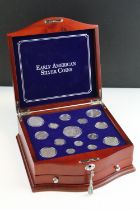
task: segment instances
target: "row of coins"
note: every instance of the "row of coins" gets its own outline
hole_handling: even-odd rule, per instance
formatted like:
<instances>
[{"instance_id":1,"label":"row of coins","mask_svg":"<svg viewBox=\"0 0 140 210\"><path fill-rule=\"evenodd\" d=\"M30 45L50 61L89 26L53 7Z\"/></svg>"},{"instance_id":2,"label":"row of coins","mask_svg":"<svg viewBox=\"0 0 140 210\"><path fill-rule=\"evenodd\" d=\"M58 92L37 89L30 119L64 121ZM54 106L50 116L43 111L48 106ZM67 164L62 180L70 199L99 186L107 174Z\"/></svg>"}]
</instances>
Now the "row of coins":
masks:
<instances>
[{"instance_id":1,"label":"row of coins","mask_svg":"<svg viewBox=\"0 0 140 210\"><path fill-rule=\"evenodd\" d=\"M78 126L66 126L63 130L63 134L68 137L73 138L77 138L82 135L82 129ZM108 124L105 122L97 122L95 125L96 128L99 129L104 129L108 128ZM52 129L56 129L60 126L56 123L50 123L49 122L48 127ZM33 118L38 118L36 117L31 117L27 120L29 120ZM44 135L47 136L47 132L46 134L44 133L40 135ZM48 137L43 137L46 138Z\"/></svg>"},{"instance_id":2,"label":"row of coins","mask_svg":"<svg viewBox=\"0 0 140 210\"><path fill-rule=\"evenodd\" d=\"M82 129L80 127L76 126L67 126L63 129L63 133L66 137L73 138L77 138L82 135ZM35 138L40 139L45 139L50 135L45 131L38 131L37 133L36 131ZM96 128L101 129L106 129L108 127L107 123L103 122L97 122L95 125ZM95 139L97 138L97 134L93 133L91 138Z\"/></svg>"},{"instance_id":3,"label":"row of coins","mask_svg":"<svg viewBox=\"0 0 140 210\"><path fill-rule=\"evenodd\" d=\"M105 137L103 140L103 143L110 146L116 146L120 144L120 143L117 137L113 137L107 136L109 137ZM49 134L45 131L39 131L35 133L35 138L39 140L44 140L48 138ZM66 144L66 141L65 140L61 138L58 138L54 140L54 144L57 145L62 145ZM90 133L87 135L88 139L93 140L95 140L99 138L99 135L95 133ZM83 145L83 141L79 140L80 141L76 140L78 141L74 141L75 146L81 146Z\"/></svg>"},{"instance_id":4,"label":"row of coins","mask_svg":"<svg viewBox=\"0 0 140 210\"><path fill-rule=\"evenodd\" d=\"M30 117L27 121L28 125L32 127L38 127L42 126L45 122L43 118L41 117L35 116ZM101 114L102 114L100 110L96 109L90 109L86 111L86 113L87 117L94 118L101 116ZM60 120L63 121L67 121L71 120L71 115L66 113L67 114L61 114L59 117ZM80 124L86 124L88 123L88 119L84 118L80 118L76 121ZM50 123L50 128L54 128L54 129L58 127L59 127L59 125L55 123L54 124L56 125L54 125Z\"/></svg>"},{"instance_id":5,"label":"row of coins","mask_svg":"<svg viewBox=\"0 0 140 210\"><path fill-rule=\"evenodd\" d=\"M39 140L43 140L47 139L49 135L48 132L44 131L39 131L35 133L35 138ZM95 133L90 133L87 135L88 139L93 140L95 140L99 138L99 135Z\"/></svg>"},{"instance_id":6,"label":"row of coins","mask_svg":"<svg viewBox=\"0 0 140 210\"><path fill-rule=\"evenodd\" d=\"M57 154L57 149L54 147L43 147L40 151L40 153L41 157L46 158L52 158L56 156ZM65 152L70 155L70 154L74 154L76 151L76 149L72 148L67 148ZM90 150L94 150L97 149L97 146L93 144L91 144L86 147Z\"/></svg>"},{"instance_id":7,"label":"row of coins","mask_svg":"<svg viewBox=\"0 0 140 210\"><path fill-rule=\"evenodd\" d=\"M56 156L57 156L57 149L54 147L43 147L40 151L40 156L44 158L52 158ZM115 137L106 137L103 139L103 143L110 146L117 146L119 144L119 140ZM64 139L55 139L54 143L57 145L61 145L61 146L66 143ZM97 145L93 144L89 144L87 147L87 149L91 151L92 150L96 150L98 148ZM72 154L76 153L76 149L72 148L69 148L65 150L66 154ZM75 146L79 146L78 147L83 145L83 142L79 140L77 141L75 141L74 144Z\"/></svg>"}]
</instances>

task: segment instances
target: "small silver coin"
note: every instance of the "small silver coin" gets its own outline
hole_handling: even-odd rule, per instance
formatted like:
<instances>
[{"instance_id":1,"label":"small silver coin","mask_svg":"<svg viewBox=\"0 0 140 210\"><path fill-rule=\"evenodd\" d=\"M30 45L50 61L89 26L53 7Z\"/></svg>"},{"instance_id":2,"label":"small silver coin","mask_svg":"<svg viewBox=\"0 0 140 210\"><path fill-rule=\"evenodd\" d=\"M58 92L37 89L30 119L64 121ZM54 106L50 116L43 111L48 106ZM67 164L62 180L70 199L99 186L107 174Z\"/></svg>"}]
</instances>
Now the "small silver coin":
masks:
<instances>
[{"instance_id":1,"label":"small silver coin","mask_svg":"<svg viewBox=\"0 0 140 210\"><path fill-rule=\"evenodd\" d=\"M76 138L80 136L82 133L82 131L80 127L76 126L68 126L63 129L63 134L68 137Z\"/></svg>"},{"instance_id":2,"label":"small silver coin","mask_svg":"<svg viewBox=\"0 0 140 210\"><path fill-rule=\"evenodd\" d=\"M40 155L44 158L51 158L56 156L57 154L57 150L53 147L45 147L40 150Z\"/></svg>"},{"instance_id":3,"label":"small silver coin","mask_svg":"<svg viewBox=\"0 0 140 210\"><path fill-rule=\"evenodd\" d=\"M97 149L97 146L92 144L91 144L86 147L90 150L94 150Z\"/></svg>"},{"instance_id":4,"label":"small silver coin","mask_svg":"<svg viewBox=\"0 0 140 210\"><path fill-rule=\"evenodd\" d=\"M100 116L101 115L101 111L97 109L90 109L86 111L86 115L91 118L95 118Z\"/></svg>"},{"instance_id":5,"label":"small silver coin","mask_svg":"<svg viewBox=\"0 0 140 210\"><path fill-rule=\"evenodd\" d=\"M96 128L100 129L104 129L108 128L108 124L105 122L97 122L95 125Z\"/></svg>"},{"instance_id":6,"label":"small silver coin","mask_svg":"<svg viewBox=\"0 0 140 210\"><path fill-rule=\"evenodd\" d=\"M56 129L60 126L56 123L50 123L49 122L48 127L52 129Z\"/></svg>"},{"instance_id":7,"label":"small silver coin","mask_svg":"<svg viewBox=\"0 0 140 210\"><path fill-rule=\"evenodd\" d=\"M85 118L80 118L76 121L80 124L87 124L88 122L89 121Z\"/></svg>"},{"instance_id":8,"label":"small silver coin","mask_svg":"<svg viewBox=\"0 0 140 210\"><path fill-rule=\"evenodd\" d=\"M64 139L58 138L60 139L55 139L54 142L55 145L61 146L67 143L66 142Z\"/></svg>"},{"instance_id":9,"label":"small silver coin","mask_svg":"<svg viewBox=\"0 0 140 210\"><path fill-rule=\"evenodd\" d=\"M86 136L91 140L99 139L97 138L99 137L98 134L94 133L90 133Z\"/></svg>"},{"instance_id":10,"label":"small silver coin","mask_svg":"<svg viewBox=\"0 0 140 210\"><path fill-rule=\"evenodd\" d=\"M47 137L50 135L45 131L39 131L35 133L35 138L39 140L43 140L48 138Z\"/></svg>"},{"instance_id":11,"label":"small silver coin","mask_svg":"<svg viewBox=\"0 0 140 210\"><path fill-rule=\"evenodd\" d=\"M78 140L74 142L74 145L77 146L82 146L83 145L83 141Z\"/></svg>"},{"instance_id":12,"label":"small silver coin","mask_svg":"<svg viewBox=\"0 0 140 210\"><path fill-rule=\"evenodd\" d=\"M71 148L70 148L66 150L66 153L69 154L74 154L75 153L75 149Z\"/></svg>"},{"instance_id":13,"label":"small silver coin","mask_svg":"<svg viewBox=\"0 0 140 210\"><path fill-rule=\"evenodd\" d=\"M120 142L117 137L113 137L109 136L107 138L106 136L103 140L103 143L110 146L118 146Z\"/></svg>"},{"instance_id":14,"label":"small silver coin","mask_svg":"<svg viewBox=\"0 0 140 210\"><path fill-rule=\"evenodd\" d=\"M59 117L60 120L65 121L69 121L71 118L72 117L68 114L61 114Z\"/></svg>"},{"instance_id":15,"label":"small silver coin","mask_svg":"<svg viewBox=\"0 0 140 210\"><path fill-rule=\"evenodd\" d=\"M39 127L43 125L44 123L44 119L41 117L35 116L31 116L33 117L28 118L27 123L29 126L34 127Z\"/></svg>"}]
</instances>

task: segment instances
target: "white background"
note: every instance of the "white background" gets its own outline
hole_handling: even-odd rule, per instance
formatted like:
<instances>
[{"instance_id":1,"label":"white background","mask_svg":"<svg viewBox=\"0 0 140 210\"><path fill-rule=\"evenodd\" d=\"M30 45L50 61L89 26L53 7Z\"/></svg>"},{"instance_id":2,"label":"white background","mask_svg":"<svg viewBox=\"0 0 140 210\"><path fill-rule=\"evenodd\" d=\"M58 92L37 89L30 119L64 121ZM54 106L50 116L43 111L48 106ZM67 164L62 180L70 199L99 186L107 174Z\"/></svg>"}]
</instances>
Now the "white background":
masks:
<instances>
[{"instance_id":1,"label":"white background","mask_svg":"<svg viewBox=\"0 0 140 210\"><path fill-rule=\"evenodd\" d=\"M13 90L11 87L0 87L0 210L6 210L29 209L40 210L49 209L53 210L57 209L66 210L74 210L78 209L83 210L87 209L106 210L114 210L118 209L127 210L140 210L140 89L130 89L108 88L103 88L103 101L106 105L132 141L135 147L134 154L134 164L137 170L133 173L121 177L102 187L95 190L93 196L88 196L86 192L77 192L72 193L68 192L46 192L32 193L30 187L19 150L15 137L18 131L17 126L15 106Z\"/></svg>"}]
</instances>

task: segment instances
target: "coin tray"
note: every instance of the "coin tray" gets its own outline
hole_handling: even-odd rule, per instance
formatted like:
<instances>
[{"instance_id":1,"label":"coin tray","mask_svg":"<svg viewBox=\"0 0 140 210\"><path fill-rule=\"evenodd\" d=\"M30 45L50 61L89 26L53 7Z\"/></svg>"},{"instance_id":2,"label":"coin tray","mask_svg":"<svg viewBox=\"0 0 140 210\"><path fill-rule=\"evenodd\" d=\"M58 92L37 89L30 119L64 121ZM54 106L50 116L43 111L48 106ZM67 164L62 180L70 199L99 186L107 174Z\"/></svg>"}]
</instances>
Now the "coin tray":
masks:
<instances>
[{"instance_id":1,"label":"coin tray","mask_svg":"<svg viewBox=\"0 0 140 210\"><path fill-rule=\"evenodd\" d=\"M100 105L88 108L83 108L76 110L67 111L63 112L47 114L40 115L38 115L44 119L44 123L43 125L39 127L35 127L29 126L27 122L29 118L30 117L25 117L24 119L25 125L28 131L30 138L30 140L34 149L36 156L37 159L40 160L46 159L48 158L43 158L40 154L40 150L45 147L53 147L57 150L57 155L52 158L56 158L65 156L70 155L74 155L72 154L67 154L66 150L70 148L76 149L74 154L77 154L89 152L92 151L88 149L88 145L92 144L97 146L97 150L101 150L112 147L104 144L103 139L108 136L116 137L119 141L119 145L117 146L121 146L125 144L125 141L120 134L116 129L104 111L101 105ZM63 129L68 126L77 126L81 128L82 129L82 133L79 137L75 138L71 138L64 135L63 133ZM86 111L93 108L101 111L101 115L99 117L93 118L89 117L86 115ZM50 135L44 140L39 140L35 138L35 133L39 131L45 131ZM109 126L105 129L99 129L94 126L98 122L106 122ZM63 139L67 142L64 145L60 146L54 144L55 139L59 138ZM69 114L71 117L71 119L67 121L62 121L59 117L63 114ZM99 138L92 140L87 137L89 133L94 133L98 134ZM80 118L86 118L89 122L85 124L80 124L76 121ZM60 126L56 129L53 129L48 126L51 123L56 123ZM80 146L75 146L74 142L76 141L82 141L84 145Z\"/></svg>"}]
</instances>

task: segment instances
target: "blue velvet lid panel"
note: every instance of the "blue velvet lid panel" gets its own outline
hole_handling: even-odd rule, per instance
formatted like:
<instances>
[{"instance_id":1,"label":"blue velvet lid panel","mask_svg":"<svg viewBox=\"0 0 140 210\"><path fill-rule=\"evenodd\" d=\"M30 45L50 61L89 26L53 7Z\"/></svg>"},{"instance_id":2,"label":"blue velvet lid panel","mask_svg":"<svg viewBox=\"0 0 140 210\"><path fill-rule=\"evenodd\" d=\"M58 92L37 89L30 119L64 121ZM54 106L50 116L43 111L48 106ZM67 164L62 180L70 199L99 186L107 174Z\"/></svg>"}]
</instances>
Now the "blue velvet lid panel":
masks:
<instances>
[{"instance_id":1,"label":"blue velvet lid panel","mask_svg":"<svg viewBox=\"0 0 140 210\"><path fill-rule=\"evenodd\" d=\"M76 110L67 111L59 113L54 113L39 115L39 116L43 118L45 123L40 127L32 127L26 122L28 121L30 117L25 116L24 119L23 119L30 138L31 143L35 152L36 158L37 160L52 159L50 158L45 158L40 155L40 150L45 147L54 147L57 151L57 155L52 158L56 158L71 155L66 153L67 149L71 148L75 149L75 154L90 152L89 148L88 150L88 145L93 144L97 146L98 147L94 150L100 150L113 147L107 145L103 143L103 139L108 136L115 137L119 140L119 146L125 145L126 143L125 141L120 134L116 129L104 111L101 105L98 105L93 107L87 108L83 108ZM63 129L67 126L77 126L81 128L82 130L82 134L77 138L68 137L63 134ZM92 109L91 108L100 110L101 111L101 115L99 117L93 118L87 116L86 111L90 109ZM46 139L42 140L39 140L35 138L35 133L39 131L46 131L49 135ZM98 122L106 122L108 126L106 129L99 129L94 126ZM53 141L58 138L64 139L66 143L62 146L55 145ZM71 119L67 121L63 121L59 118L61 114L69 114L71 117ZM98 135L98 139L92 140L87 137L89 133L95 133ZM80 118L85 118L89 121L88 122L87 124L80 124L76 121ZM49 123L56 123L60 126L56 129L49 128ZM83 142L83 146L76 146L75 147L74 142L78 140L79 140Z\"/></svg>"},{"instance_id":2,"label":"blue velvet lid panel","mask_svg":"<svg viewBox=\"0 0 140 210\"><path fill-rule=\"evenodd\" d=\"M20 104L20 108L25 108L38 105L60 102L77 99L82 99L92 97L97 97L96 80L96 68L95 41L95 37L94 30L80 30L82 31L65 32L50 34L39 35L20 37L13 37L13 43L15 58L16 70L19 94Z\"/></svg>"}]
</instances>

